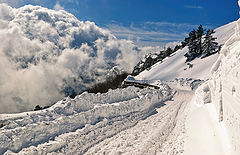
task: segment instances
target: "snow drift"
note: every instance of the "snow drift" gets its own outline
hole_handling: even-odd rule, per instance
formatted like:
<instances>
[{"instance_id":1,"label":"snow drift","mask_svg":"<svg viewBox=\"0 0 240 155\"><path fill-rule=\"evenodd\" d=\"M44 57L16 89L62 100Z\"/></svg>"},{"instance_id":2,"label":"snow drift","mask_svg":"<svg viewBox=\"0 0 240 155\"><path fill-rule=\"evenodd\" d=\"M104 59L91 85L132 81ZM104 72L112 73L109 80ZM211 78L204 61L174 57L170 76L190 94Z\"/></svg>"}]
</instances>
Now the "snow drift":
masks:
<instances>
[{"instance_id":1,"label":"snow drift","mask_svg":"<svg viewBox=\"0 0 240 155\"><path fill-rule=\"evenodd\" d=\"M130 72L138 60L141 52L132 42L125 40L118 40L108 31L100 28L93 23L88 21L84 22L78 20L73 15L63 11L56 11L36 6L27 5L21 8L16 9L4 4L0 4L0 72L0 113L17 112L31 110L38 104L42 106L53 104L64 97L66 91L73 91L79 93L96 83L104 81L113 67L117 67L120 73L123 71Z\"/></svg>"}]
</instances>

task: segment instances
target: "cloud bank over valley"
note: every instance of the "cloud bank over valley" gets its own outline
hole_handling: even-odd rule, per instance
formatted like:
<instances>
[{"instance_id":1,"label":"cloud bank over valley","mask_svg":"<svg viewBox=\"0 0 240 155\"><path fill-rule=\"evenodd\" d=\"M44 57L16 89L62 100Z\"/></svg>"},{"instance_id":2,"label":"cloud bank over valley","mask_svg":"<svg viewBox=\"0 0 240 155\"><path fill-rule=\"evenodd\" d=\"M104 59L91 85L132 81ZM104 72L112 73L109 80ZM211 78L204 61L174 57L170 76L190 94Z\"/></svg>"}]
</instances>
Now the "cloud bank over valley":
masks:
<instances>
[{"instance_id":1,"label":"cloud bank over valley","mask_svg":"<svg viewBox=\"0 0 240 155\"><path fill-rule=\"evenodd\" d=\"M27 5L18 9L10 7L6 4L0 4L0 68L1 72L0 77L0 113L19 112L33 109L37 105L46 106L54 103L66 96L66 90L78 93L83 91L97 83L102 82L107 78L113 68L118 68L119 72L131 72L134 66L147 51L143 49L139 49L134 45L132 41L126 40L119 40L107 30L97 27L94 22L85 21L87 22L80 21L74 16L58 8L59 11L52 10L38 6Z\"/></svg>"}]
</instances>

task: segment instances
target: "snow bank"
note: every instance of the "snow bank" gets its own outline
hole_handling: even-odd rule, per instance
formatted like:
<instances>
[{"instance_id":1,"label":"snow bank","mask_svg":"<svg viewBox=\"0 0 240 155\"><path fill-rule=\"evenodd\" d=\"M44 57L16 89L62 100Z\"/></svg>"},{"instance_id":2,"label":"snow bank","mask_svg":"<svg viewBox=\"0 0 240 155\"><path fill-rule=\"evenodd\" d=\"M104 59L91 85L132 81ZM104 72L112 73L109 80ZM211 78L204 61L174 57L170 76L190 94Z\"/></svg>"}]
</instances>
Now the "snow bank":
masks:
<instances>
[{"instance_id":1,"label":"snow bank","mask_svg":"<svg viewBox=\"0 0 240 155\"><path fill-rule=\"evenodd\" d=\"M214 104L219 117L219 121L223 121L226 125L230 138L232 154L240 154L240 141L239 143L240 135L239 131L240 129L240 123L239 119L240 113L240 85L239 81L240 65L239 63L240 59L240 29L239 24L240 26L240 20L234 23L236 24L235 28L235 32L227 42L226 42L221 51L221 55L218 60L215 64L212 69L213 74L208 84L210 88L212 101Z\"/></svg>"},{"instance_id":2,"label":"snow bank","mask_svg":"<svg viewBox=\"0 0 240 155\"><path fill-rule=\"evenodd\" d=\"M157 105L166 100L171 98L174 93L167 85L162 84L161 88L156 90L150 89L139 89L134 87L130 87L123 89L112 90L104 94L94 94L84 93L78 96L74 99L66 98L49 108L41 111L31 112L27 112L19 114L0 114L0 121L3 126L0 130L0 154L7 153L44 154L53 152L72 153L84 153L88 148L102 140L132 126L140 120L151 114ZM74 151L72 152L64 152L66 151Z\"/></svg>"}]
</instances>

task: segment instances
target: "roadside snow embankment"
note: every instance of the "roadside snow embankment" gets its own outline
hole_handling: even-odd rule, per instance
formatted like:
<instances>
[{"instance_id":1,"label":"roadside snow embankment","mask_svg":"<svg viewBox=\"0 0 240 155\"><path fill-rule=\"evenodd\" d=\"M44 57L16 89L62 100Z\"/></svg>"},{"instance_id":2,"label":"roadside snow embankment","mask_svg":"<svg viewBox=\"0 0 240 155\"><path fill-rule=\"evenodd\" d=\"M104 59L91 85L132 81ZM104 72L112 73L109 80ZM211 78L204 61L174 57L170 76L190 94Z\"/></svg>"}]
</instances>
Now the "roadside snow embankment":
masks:
<instances>
[{"instance_id":1,"label":"roadside snow embankment","mask_svg":"<svg viewBox=\"0 0 240 155\"><path fill-rule=\"evenodd\" d=\"M0 130L0 154L9 153L44 154L55 152L60 152L66 154L83 153L97 143L125 129L132 127L140 120L145 118L153 112L156 106L161 105L163 101L170 99L174 93L167 85L163 84L162 85L161 89L139 89L134 87L130 87L123 89L112 90L104 94L94 94L84 93L71 100L70 98L60 101L51 107L41 111L8 115L4 114L0 115L0 122L4 125Z\"/></svg>"},{"instance_id":2,"label":"roadside snow embankment","mask_svg":"<svg viewBox=\"0 0 240 155\"><path fill-rule=\"evenodd\" d=\"M213 74L211 79L209 80L209 84L211 92L212 101L215 106L218 116L219 121L223 121L226 126L230 140L232 154L240 154L240 141L239 143L240 135L240 123L239 119L240 113L240 86L239 82L240 72L240 63L239 65L240 57L240 19L236 23L235 34L226 42L221 51L221 55L215 64L212 69Z\"/></svg>"}]
</instances>

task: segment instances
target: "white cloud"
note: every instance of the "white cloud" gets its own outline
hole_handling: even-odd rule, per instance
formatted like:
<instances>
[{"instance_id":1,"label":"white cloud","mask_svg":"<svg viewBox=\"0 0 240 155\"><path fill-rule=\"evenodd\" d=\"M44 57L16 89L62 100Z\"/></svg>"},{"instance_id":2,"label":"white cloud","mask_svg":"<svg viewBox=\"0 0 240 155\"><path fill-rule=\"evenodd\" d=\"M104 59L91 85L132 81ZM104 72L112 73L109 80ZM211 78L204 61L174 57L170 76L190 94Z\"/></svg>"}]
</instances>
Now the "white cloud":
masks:
<instances>
[{"instance_id":1,"label":"white cloud","mask_svg":"<svg viewBox=\"0 0 240 155\"><path fill-rule=\"evenodd\" d=\"M0 113L15 112L30 110L34 108L38 104L42 106L50 105L59 100L64 96L63 90L71 88L78 93L98 82L103 81L110 72L110 69L116 66L129 73L145 51L139 51L131 41L125 40L118 40L108 31L98 27L92 22L84 22L80 21L74 16L64 11L57 11L51 10L37 6L32 6L28 5L18 9L11 8L7 5L0 4L0 40L1 44L0 49Z\"/></svg>"},{"instance_id":2,"label":"white cloud","mask_svg":"<svg viewBox=\"0 0 240 155\"><path fill-rule=\"evenodd\" d=\"M59 1L58 0L54 6L54 10L59 11L60 10L64 10L64 7L60 5Z\"/></svg>"},{"instance_id":3,"label":"white cloud","mask_svg":"<svg viewBox=\"0 0 240 155\"><path fill-rule=\"evenodd\" d=\"M133 41L138 45L143 46L157 46L161 45L162 46L170 42L180 41L184 39L191 30L195 29L200 25L188 23L180 23L160 22L146 22L138 24L132 24L129 26L123 26L122 24L114 22L115 23L106 25L106 28L110 30L114 35L121 39L129 39ZM215 26L209 25L204 25L204 28L212 28Z\"/></svg>"},{"instance_id":4,"label":"white cloud","mask_svg":"<svg viewBox=\"0 0 240 155\"><path fill-rule=\"evenodd\" d=\"M0 3L5 3L13 7L19 7L20 5L21 4L25 1L23 0L0 0Z\"/></svg>"},{"instance_id":5,"label":"white cloud","mask_svg":"<svg viewBox=\"0 0 240 155\"><path fill-rule=\"evenodd\" d=\"M195 25L191 25L191 24L182 26L179 24L163 22L146 22L139 25L132 25L128 27L127 26L123 26L120 24L110 24L106 26L111 32L119 38L122 39L129 39L133 41L137 44L141 46L154 46L165 45L166 43L176 41L183 40L186 35L186 26L192 29ZM178 27L184 28L182 29L178 28L178 30L175 29Z\"/></svg>"}]
</instances>

